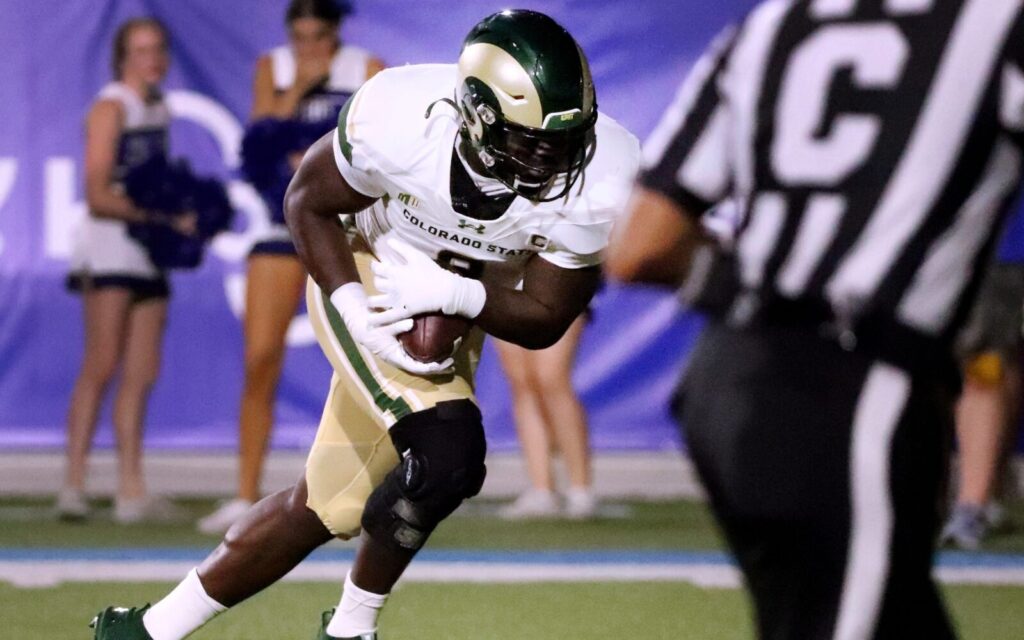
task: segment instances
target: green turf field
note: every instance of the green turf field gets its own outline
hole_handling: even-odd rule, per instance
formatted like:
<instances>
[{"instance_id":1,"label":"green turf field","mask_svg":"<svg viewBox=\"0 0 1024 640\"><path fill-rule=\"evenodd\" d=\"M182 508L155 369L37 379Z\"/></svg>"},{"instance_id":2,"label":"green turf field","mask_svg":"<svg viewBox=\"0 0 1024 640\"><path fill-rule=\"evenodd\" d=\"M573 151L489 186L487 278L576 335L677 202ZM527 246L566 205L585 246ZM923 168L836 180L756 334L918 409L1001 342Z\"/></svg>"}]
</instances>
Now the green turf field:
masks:
<instances>
[{"instance_id":1,"label":"green turf field","mask_svg":"<svg viewBox=\"0 0 1024 640\"><path fill-rule=\"evenodd\" d=\"M685 583L617 583L517 584L404 584L395 593L382 619L382 640L450 638L463 639L680 638L690 640L736 640L751 637L748 604L739 589L704 589ZM612 505L611 517L583 523L558 521L509 524L494 517L495 504L477 502L443 525L428 545L435 549L529 549L704 550L720 548L720 541L703 505L690 502ZM159 599L172 585L149 583L66 584L52 588L21 589L0 583L0 638L52 640L92 638L85 624L97 609L108 604L138 604ZM168 547L211 548L217 541L194 533L190 522L156 526L117 527L102 515L86 524L62 524L51 521L47 505L36 500L4 500L0 502L0 547L7 549L29 548ZM195 636L200 640L312 639L320 612L337 602L340 585L291 583L276 586L220 618ZM1024 587L955 586L944 589L965 640L1020 640L1024 635ZM996 537L988 547L989 551L1024 553L1024 534L1017 532ZM192 515L203 514L212 506L207 500L183 503ZM1013 505L1010 518L1024 523L1024 506Z\"/></svg>"},{"instance_id":2,"label":"green turf field","mask_svg":"<svg viewBox=\"0 0 1024 640\"><path fill-rule=\"evenodd\" d=\"M608 509L613 515L586 522L544 521L510 523L493 516L499 505L486 501L470 501L436 531L430 542L430 548L487 549L645 549L697 550L719 549L722 545L711 518L702 503L691 501L612 504ZM0 499L0 548L77 547L213 547L219 538L201 535L194 530L193 521L213 509L213 501L193 500L180 502L189 518L179 523L120 527L109 520L109 504L98 503L98 516L85 523L60 523L51 518L50 503L32 499ZM1008 506L1009 520L1019 524L1014 530L995 537L986 543L985 551L1024 553L1024 502Z\"/></svg>"},{"instance_id":3,"label":"green turf field","mask_svg":"<svg viewBox=\"0 0 1024 640\"><path fill-rule=\"evenodd\" d=\"M748 606L740 590L703 589L684 584L626 583L582 584L468 585L413 584L398 588L381 619L381 637L385 640L443 639L456 640L510 640L515 639L556 640L640 638L648 639L733 640L752 637ZM157 599L172 585L146 584L67 586L51 589L19 590L0 585L0 637L15 639L88 640L91 636L85 624L98 607L111 602L140 602ZM312 640L318 624L320 611L338 600L338 587L324 584L285 584L276 586L217 619L193 637L199 640ZM947 588L949 602L965 640L1020 640L1024 622L1024 588L993 587Z\"/></svg>"},{"instance_id":4,"label":"green turf field","mask_svg":"<svg viewBox=\"0 0 1024 640\"><path fill-rule=\"evenodd\" d=\"M472 500L440 527L431 539L430 548L497 549L590 549L612 548L635 549L719 549L721 544L703 504L686 501L609 505L613 516L582 523L568 523L564 521L539 521L527 523L510 523L493 516L498 504ZM181 502L191 517L178 524L119 526L109 520L107 505L101 503L98 517L85 523L60 523L51 519L49 504L35 500L9 500L0 500L0 547L128 547L153 546L212 547L219 539L198 534L193 527L194 520L210 511L214 504L208 501Z\"/></svg>"}]
</instances>

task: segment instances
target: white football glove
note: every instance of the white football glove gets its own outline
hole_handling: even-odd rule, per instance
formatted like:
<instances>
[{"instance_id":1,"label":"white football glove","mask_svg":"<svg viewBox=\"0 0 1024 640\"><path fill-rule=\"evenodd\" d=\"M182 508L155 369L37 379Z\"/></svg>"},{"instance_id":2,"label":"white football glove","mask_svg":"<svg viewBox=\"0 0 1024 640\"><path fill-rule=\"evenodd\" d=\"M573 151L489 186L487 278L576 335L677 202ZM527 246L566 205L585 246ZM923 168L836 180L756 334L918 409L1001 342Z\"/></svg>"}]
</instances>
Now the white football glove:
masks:
<instances>
[{"instance_id":1,"label":"white football glove","mask_svg":"<svg viewBox=\"0 0 1024 640\"><path fill-rule=\"evenodd\" d=\"M370 306L384 310L370 315L370 326L384 327L422 313L439 312L449 315L458 315L473 319L480 314L486 301L486 290L481 282L455 274L444 269L427 256L402 240L393 237L386 242L405 264L372 262L375 285L380 294L369 298Z\"/></svg>"},{"instance_id":2,"label":"white football glove","mask_svg":"<svg viewBox=\"0 0 1024 640\"><path fill-rule=\"evenodd\" d=\"M420 375L430 375L444 372L451 368L455 360L450 358L441 363L423 363L414 359L406 352L397 338L399 334L409 331L413 325L413 319L404 319L383 325L371 326L369 322L370 313L366 293L361 283L350 283L340 287L330 295L330 301L341 317L353 339L383 361L410 373Z\"/></svg>"}]
</instances>

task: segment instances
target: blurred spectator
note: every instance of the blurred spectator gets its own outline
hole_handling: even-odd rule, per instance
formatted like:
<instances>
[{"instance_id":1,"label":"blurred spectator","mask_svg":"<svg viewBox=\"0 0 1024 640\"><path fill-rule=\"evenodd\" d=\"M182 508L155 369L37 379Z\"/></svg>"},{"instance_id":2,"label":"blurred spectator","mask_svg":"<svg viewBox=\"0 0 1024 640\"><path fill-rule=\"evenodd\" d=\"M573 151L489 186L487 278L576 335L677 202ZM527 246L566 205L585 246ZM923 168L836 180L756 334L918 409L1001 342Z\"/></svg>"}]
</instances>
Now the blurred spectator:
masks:
<instances>
[{"instance_id":1,"label":"blurred spectator","mask_svg":"<svg viewBox=\"0 0 1024 640\"><path fill-rule=\"evenodd\" d=\"M1019 363L1022 339L1022 310L1024 306L1024 263L995 262L989 271L959 345L963 361L964 391L957 408L957 433L960 456L958 493L952 513L942 533L942 542L969 550L976 550L991 530L1001 525L1006 515L998 503L999 482L1011 448L1019 414L1021 380Z\"/></svg>"},{"instance_id":2,"label":"blurred spectator","mask_svg":"<svg viewBox=\"0 0 1024 640\"><path fill-rule=\"evenodd\" d=\"M85 174L89 214L77 235L68 287L83 296L86 341L84 359L70 400L65 481L57 502L57 513L64 519L83 519L90 510L85 497L87 462L100 409L115 374L120 375L113 407L119 474L114 516L117 521L127 523L172 515L173 509L167 501L147 495L142 466L142 435L149 393L158 375L169 291L165 274L154 266L143 247L128 235L127 224L133 222L154 222L156 215L137 207L123 192L120 182L129 170L157 156L166 156L169 113L159 89L169 66L168 39L164 27L155 19L141 18L122 23L114 40L113 63L115 80L101 90L86 120ZM185 217L169 222L185 232L194 219Z\"/></svg>"},{"instance_id":3,"label":"blurred spectator","mask_svg":"<svg viewBox=\"0 0 1024 640\"><path fill-rule=\"evenodd\" d=\"M340 108L362 83L383 68L383 63L364 50L341 42L338 33L342 20L352 11L348 3L336 0L291 0L286 15L289 43L262 55L256 64L250 129L243 146L246 172L262 194L274 220L268 234L253 245L248 262L244 329L245 343L245 378L239 418L239 470L237 495L197 523L200 531L211 534L222 534L260 498L260 483L273 421L274 404L285 352L287 332L305 290L306 275L284 223L282 203L285 189L307 146L336 125Z\"/></svg>"},{"instance_id":4,"label":"blurred spectator","mask_svg":"<svg viewBox=\"0 0 1024 640\"><path fill-rule=\"evenodd\" d=\"M510 385L516 427L531 487L500 511L501 516L511 519L565 516L576 519L588 518L595 514L597 503L592 486L591 461L585 411L577 396L571 380L572 367L586 319L581 316L554 346L534 352L497 339L495 343ZM569 487L564 494L564 506L556 493L552 464L553 455L560 453L568 473Z\"/></svg>"}]
</instances>

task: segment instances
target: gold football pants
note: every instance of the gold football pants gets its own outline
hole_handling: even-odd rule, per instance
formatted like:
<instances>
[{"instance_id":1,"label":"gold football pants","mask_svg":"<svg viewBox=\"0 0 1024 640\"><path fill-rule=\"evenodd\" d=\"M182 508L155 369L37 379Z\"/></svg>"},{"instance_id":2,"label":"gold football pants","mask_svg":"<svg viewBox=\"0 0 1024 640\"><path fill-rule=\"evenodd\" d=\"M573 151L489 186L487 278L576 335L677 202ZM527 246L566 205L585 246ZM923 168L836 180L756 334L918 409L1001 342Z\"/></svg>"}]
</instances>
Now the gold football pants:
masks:
<instances>
[{"instance_id":1,"label":"gold football pants","mask_svg":"<svg viewBox=\"0 0 1024 640\"><path fill-rule=\"evenodd\" d=\"M363 508L370 494L399 462L399 457L388 435L388 429L406 415L432 408L440 402L468 399L475 402L473 379L484 334L475 328L459 348L452 372L435 376L413 375L382 361L353 340L326 293L310 278L307 284L307 302L310 319L321 348L332 365L334 372L317 434L306 463L307 504L334 535L350 538L359 532ZM355 252L356 263L368 295L375 295L369 265L372 258L367 252Z\"/></svg>"}]
</instances>

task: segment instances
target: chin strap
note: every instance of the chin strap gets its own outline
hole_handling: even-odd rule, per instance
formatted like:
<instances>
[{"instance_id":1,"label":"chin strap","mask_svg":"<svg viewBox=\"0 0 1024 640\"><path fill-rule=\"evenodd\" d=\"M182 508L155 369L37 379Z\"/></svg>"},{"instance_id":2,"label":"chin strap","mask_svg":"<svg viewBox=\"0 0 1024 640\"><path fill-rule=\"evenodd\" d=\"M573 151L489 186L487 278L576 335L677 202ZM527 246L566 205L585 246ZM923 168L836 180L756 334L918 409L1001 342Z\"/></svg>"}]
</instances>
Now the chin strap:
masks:
<instances>
[{"instance_id":1,"label":"chin strap","mask_svg":"<svg viewBox=\"0 0 1024 640\"><path fill-rule=\"evenodd\" d=\"M429 119L435 106L439 103L444 103L450 106L457 111L455 112L459 114L459 109L456 103L452 99L448 98L441 98L436 100L429 105L425 113L425 119Z\"/></svg>"}]
</instances>

